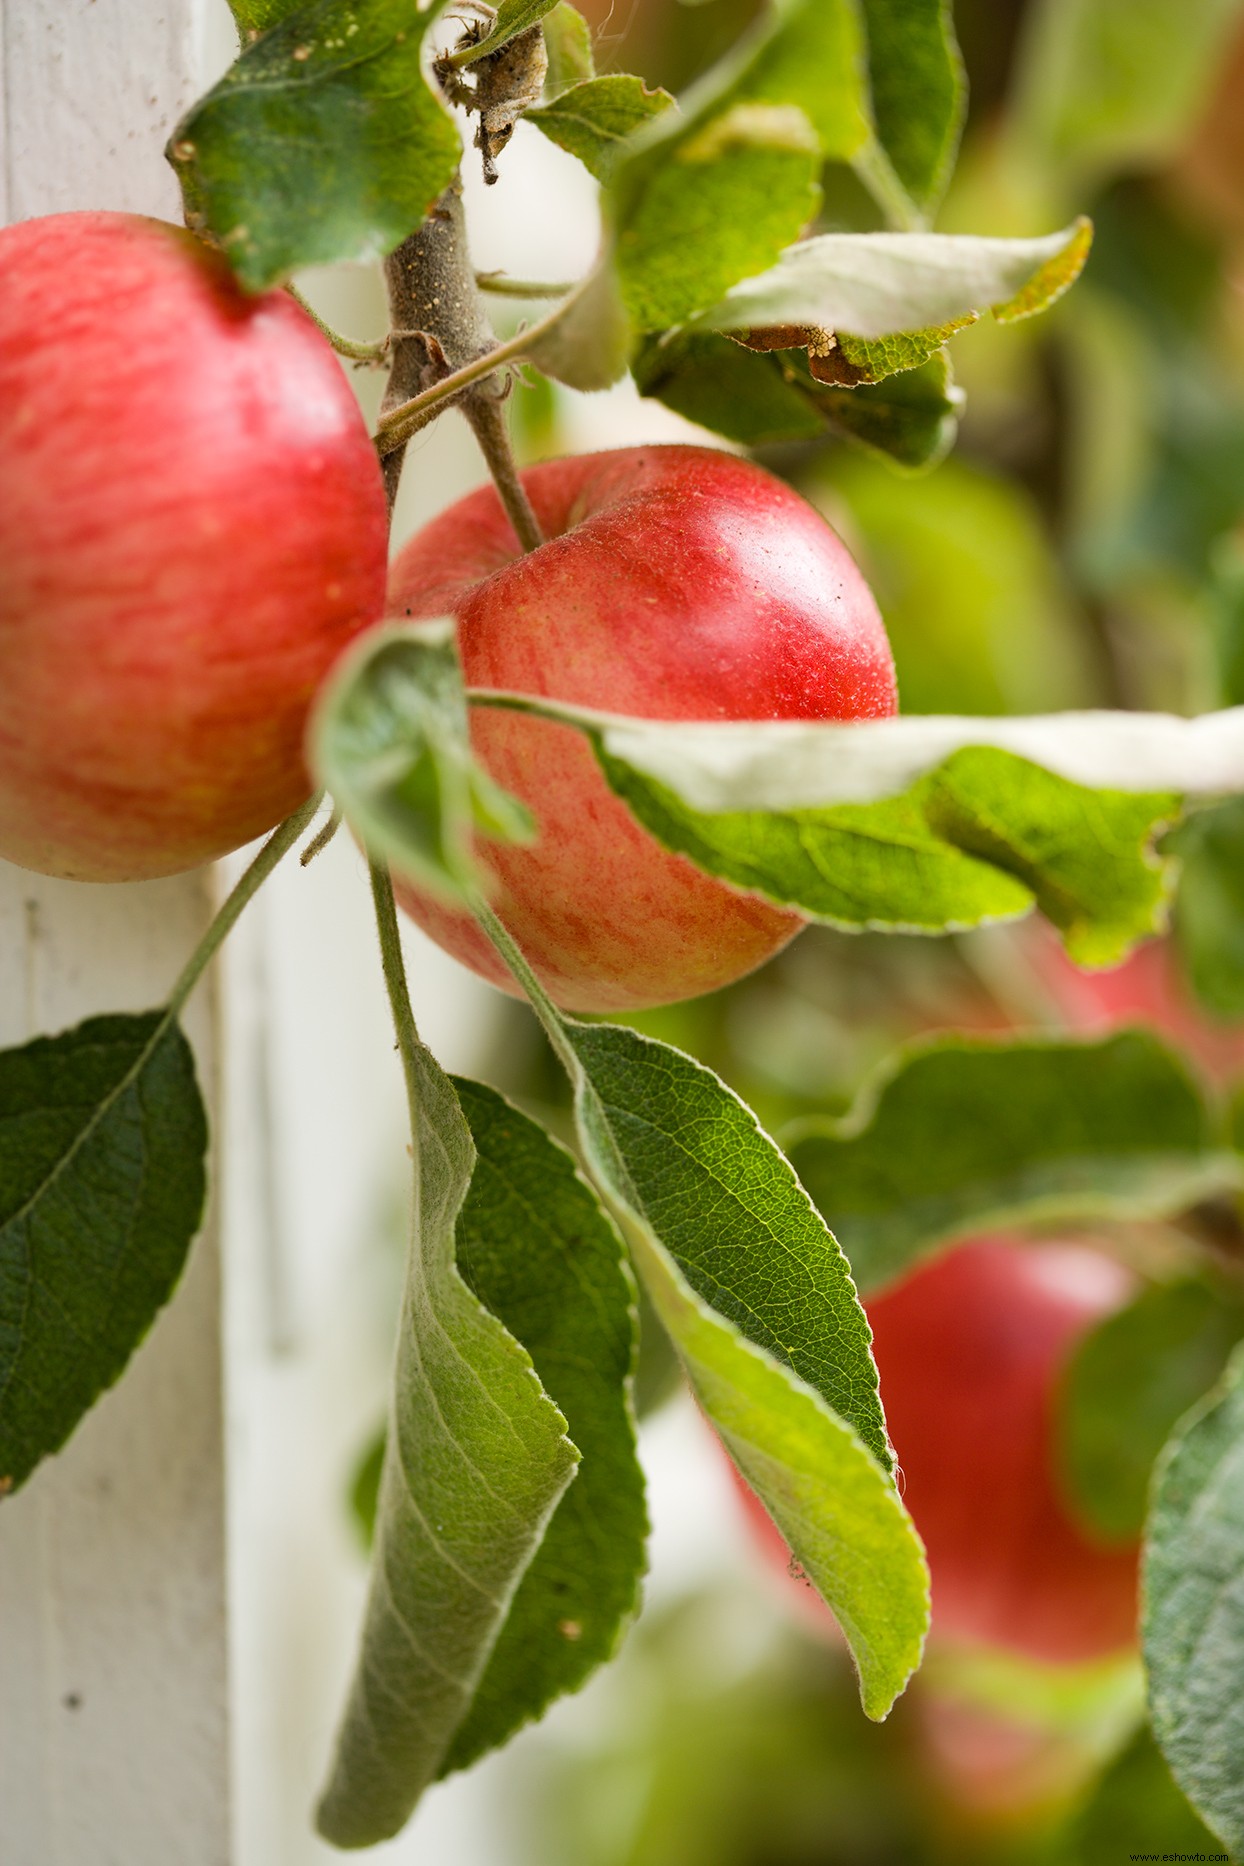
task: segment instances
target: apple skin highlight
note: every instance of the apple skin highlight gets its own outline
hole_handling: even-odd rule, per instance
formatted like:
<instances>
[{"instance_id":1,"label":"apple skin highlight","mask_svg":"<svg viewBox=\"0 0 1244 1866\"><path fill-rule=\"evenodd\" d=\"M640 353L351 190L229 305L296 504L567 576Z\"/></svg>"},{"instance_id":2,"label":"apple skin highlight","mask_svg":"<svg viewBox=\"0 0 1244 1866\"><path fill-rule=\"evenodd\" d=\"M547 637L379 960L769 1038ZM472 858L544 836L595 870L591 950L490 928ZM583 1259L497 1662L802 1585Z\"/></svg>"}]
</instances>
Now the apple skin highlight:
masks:
<instances>
[{"instance_id":1,"label":"apple skin highlight","mask_svg":"<svg viewBox=\"0 0 1244 1866\"><path fill-rule=\"evenodd\" d=\"M547 542L524 556L491 486L468 496L430 523L397 556L390 575L389 613L399 619L454 615L467 685L517 691L662 720L872 719L898 710L893 665L880 613L850 553L824 520L790 488L744 459L679 444L548 461L521 476ZM609 790L586 741L571 728L511 713L474 708L471 741L489 773L535 812L540 838L529 848L484 844L480 853L496 883L494 905L555 1001L570 1010L619 1011L670 1002L716 989L760 965L800 930L802 917L721 883L657 843ZM495 984L513 990L509 976L475 923L400 883L398 902L441 946Z\"/></svg>"},{"instance_id":2,"label":"apple skin highlight","mask_svg":"<svg viewBox=\"0 0 1244 1866\"><path fill-rule=\"evenodd\" d=\"M307 711L321 677L349 639L383 612L387 527L382 478L359 408L330 346L285 292L246 297L221 258L181 229L125 213L65 213L0 231L0 562L0 857L46 874L98 882L143 879L184 871L250 841L289 814L311 791L301 749Z\"/></svg>"}]
</instances>

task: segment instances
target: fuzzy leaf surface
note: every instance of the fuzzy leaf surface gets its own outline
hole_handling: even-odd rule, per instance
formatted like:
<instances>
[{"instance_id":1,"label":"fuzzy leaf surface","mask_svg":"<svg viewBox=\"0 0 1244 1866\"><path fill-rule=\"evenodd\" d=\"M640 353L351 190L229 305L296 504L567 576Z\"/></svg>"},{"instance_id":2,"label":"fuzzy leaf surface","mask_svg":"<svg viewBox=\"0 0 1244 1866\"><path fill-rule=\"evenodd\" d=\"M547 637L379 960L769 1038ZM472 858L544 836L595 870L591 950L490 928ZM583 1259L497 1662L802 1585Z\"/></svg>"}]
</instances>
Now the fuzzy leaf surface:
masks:
<instances>
[{"instance_id":1,"label":"fuzzy leaf surface","mask_svg":"<svg viewBox=\"0 0 1244 1866\"><path fill-rule=\"evenodd\" d=\"M423 72L423 40L445 0L417 14L406 0L313 0L285 15L246 50L218 83L190 109L174 131L166 151L181 184L188 224L221 248L244 286L257 292L310 265L372 260L389 253L420 224L455 173L462 149L457 127Z\"/></svg>"},{"instance_id":2,"label":"fuzzy leaf surface","mask_svg":"<svg viewBox=\"0 0 1244 1866\"><path fill-rule=\"evenodd\" d=\"M529 1352L541 1383L564 1415L583 1459L520 1583L467 1714L454 1735L440 1774L467 1767L566 1692L575 1691L598 1665L611 1657L639 1601L647 1529L643 1475L637 1460L629 1391L635 1344L634 1290L620 1236L563 1147L494 1091L477 1083L455 1078L455 1087L477 1150L476 1164L458 1227L458 1264L466 1284Z\"/></svg>"},{"instance_id":3,"label":"fuzzy leaf surface","mask_svg":"<svg viewBox=\"0 0 1244 1866\"><path fill-rule=\"evenodd\" d=\"M372 854L443 900L464 902L479 879L472 852L473 833L511 842L529 840L535 829L524 806L494 783L472 759L467 733L466 707L450 622L369 631L322 689L310 728L308 751L317 774Z\"/></svg>"},{"instance_id":4,"label":"fuzzy leaf surface","mask_svg":"<svg viewBox=\"0 0 1244 1866\"><path fill-rule=\"evenodd\" d=\"M357 1667L318 1821L321 1833L339 1847L369 1846L398 1832L443 1766L455 1733L468 1714L521 1581L579 1461L564 1418L541 1386L529 1354L470 1289L456 1267L457 1229L474 1173L477 1152L452 1086L425 1048L416 1047L411 1066L417 1091L414 1219L372 1553L372 1576Z\"/></svg>"},{"instance_id":5,"label":"fuzzy leaf surface","mask_svg":"<svg viewBox=\"0 0 1244 1866\"><path fill-rule=\"evenodd\" d=\"M857 1282L865 1289L887 1282L934 1248L978 1233L1021 1225L1167 1216L1241 1183L1241 1159L1225 1145L1211 1112L1178 1055L1146 1032L1132 1030L1095 1043L1042 1038L995 1041L952 1037L900 1052L846 1117L805 1120L794 1130L788 1152L800 1179L847 1250Z\"/></svg>"},{"instance_id":6,"label":"fuzzy leaf surface","mask_svg":"<svg viewBox=\"0 0 1244 1866\"><path fill-rule=\"evenodd\" d=\"M1142 1580L1142 1645L1147 1666L1153 1731L1176 1780L1198 1813L1233 1855L1244 1851L1244 1702L1238 1686L1244 1663L1244 1354L1236 1353L1223 1384L1174 1433L1155 1477Z\"/></svg>"},{"instance_id":7,"label":"fuzzy leaf surface","mask_svg":"<svg viewBox=\"0 0 1244 1866\"><path fill-rule=\"evenodd\" d=\"M639 77L621 74L593 77L560 92L551 102L528 111L525 117L560 147L577 157L598 181L608 182L625 152L629 138L646 123L674 104L671 96L662 89L649 90Z\"/></svg>"},{"instance_id":8,"label":"fuzzy leaf surface","mask_svg":"<svg viewBox=\"0 0 1244 1866\"><path fill-rule=\"evenodd\" d=\"M875 345L884 338L891 346L890 358L877 347L860 354L872 380L893 369L919 366L944 340L949 331L991 310L1001 322L1036 314L1051 305L1079 276L1091 243L1091 225L1082 219L1060 232L1038 239L1000 239L926 233L839 233L816 236L789 247L769 271L740 283L698 314L698 321L715 329L744 331L805 327Z\"/></svg>"},{"instance_id":9,"label":"fuzzy leaf surface","mask_svg":"<svg viewBox=\"0 0 1244 1866\"><path fill-rule=\"evenodd\" d=\"M178 1281L203 1211L207 1123L188 1044L175 1022L157 1010L145 1015L95 1017L70 1030L0 1054L0 1496L20 1486L41 1459L59 1449L100 1394L117 1380Z\"/></svg>"},{"instance_id":10,"label":"fuzzy leaf surface","mask_svg":"<svg viewBox=\"0 0 1244 1866\"><path fill-rule=\"evenodd\" d=\"M1132 1302L1097 1325L1079 1340L1060 1384L1057 1442L1065 1489L1080 1518L1100 1540L1124 1543L1137 1539L1143 1527L1152 1467L1177 1421L1219 1380L1234 1345L1244 1336L1244 1301L1235 1293L1190 1277L1146 1287Z\"/></svg>"},{"instance_id":11,"label":"fuzzy leaf surface","mask_svg":"<svg viewBox=\"0 0 1244 1866\"><path fill-rule=\"evenodd\" d=\"M574 1084L577 1127L588 1171L627 1234L648 1295L679 1352L702 1405L847 1634L860 1675L862 1701L869 1716L883 1717L919 1659L927 1618L927 1577L920 1545L894 1486L867 1325L842 1255L783 1158L749 1111L712 1073L680 1052L627 1029L564 1018L552 1006L504 930L484 912L484 921L531 997Z\"/></svg>"}]
</instances>

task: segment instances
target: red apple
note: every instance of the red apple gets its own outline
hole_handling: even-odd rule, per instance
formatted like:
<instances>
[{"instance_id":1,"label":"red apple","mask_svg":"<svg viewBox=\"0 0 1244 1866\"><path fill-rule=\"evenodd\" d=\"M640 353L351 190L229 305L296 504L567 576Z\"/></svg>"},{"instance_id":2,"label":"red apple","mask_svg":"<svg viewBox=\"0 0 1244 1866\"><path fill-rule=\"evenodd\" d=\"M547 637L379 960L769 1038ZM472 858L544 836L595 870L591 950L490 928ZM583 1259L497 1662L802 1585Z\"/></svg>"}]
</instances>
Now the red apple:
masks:
<instances>
[{"instance_id":1,"label":"red apple","mask_svg":"<svg viewBox=\"0 0 1244 1866\"><path fill-rule=\"evenodd\" d=\"M866 1301L887 1421L899 1463L904 1500L926 1544L932 1580L933 1637L996 1647L1054 1664L1089 1661L1126 1649L1136 1637L1136 1550L1099 1547L1077 1526L1059 1492L1054 1462L1055 1392L1063 1367L1079 1336L1126 1301L1134 1288L1129 1273L1114 1260L1082 1244L1027 1245L1001 1238L983 1238L948 1251ZM774 1559L788 1560L785 1546L753 1497L748 1505Z\"/></svg>"},{"instance_id":2,"label":"red apple","mask_svg":"<svg viewBox=\"0 0 1244 1866\"><path fill-rule=\"evenodd\" d=\"M493 489L477 491L434 520L398 555L390 578L390 612L421 619L452 613L468 685L527 692L617 712L666 720L876 717L896 710L893 666L879 611L845 546L817 513L784 484L737 456L686 446L652 446L552 461L522 475L547 542L524 557ZM585 741L573 729L513 714L474 709L471 738L490 774L535 811L540 835L531 848L488 847L497 909L555 1000L569 1009L619 1010L668 1002L716 989L760 964L799 931L801 917L720 883L657 844L609 791ZM508 975L474 922L404 885L400 903L441 945L494 983L510 988Z\"/></svg>"},{"instance_id":3,"label":"red apple","mask_svg":"<svg viewBox=\"0 0 1244 1866\"><path fill-rule=\"evenodd\" d=\"M310 791L301 751L306 714L321 675L353 634L383 611L387 514L378 464L354 397L328 344L284 292L246 298L221 258L181 229L126 214L73 213L27 222L0 232L0 563L0 856L45 873L87 880L129 880L179 872L245 843L287 815Z\"/></svg>"}]
</instances>

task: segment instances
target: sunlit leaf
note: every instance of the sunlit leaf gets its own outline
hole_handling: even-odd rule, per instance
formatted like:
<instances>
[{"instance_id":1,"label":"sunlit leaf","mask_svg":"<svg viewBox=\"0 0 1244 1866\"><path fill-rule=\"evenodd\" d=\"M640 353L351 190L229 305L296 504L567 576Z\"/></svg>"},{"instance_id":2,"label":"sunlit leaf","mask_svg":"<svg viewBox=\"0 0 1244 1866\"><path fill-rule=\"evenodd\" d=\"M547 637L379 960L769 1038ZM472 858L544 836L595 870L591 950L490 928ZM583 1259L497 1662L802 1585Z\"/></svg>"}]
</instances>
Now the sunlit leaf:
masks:
<instances>
[{"instance_id":1,"label":"sunlit leaf","mask_svg":"<svg viewBox=\"0 0 1244 1866\"><path fill-rule=\"evenodd\" d=\"M894 1487L866 1323L840 1252L781 1155L746 1108L703 1065L632 1030L565 1019L551 1005L505 932L482 908L491 935L530 994L574 1084L577 1128L588 1170L624 1226L651 1301L679 1351L698 1398L813 1582L839 1618L859 1668L863 1703L869 1716L883 1717L919 1658L927 1616L927 1581L920 1547Z\"/></svg>"},{"instance_id":2,"label":"sunlit leaf","mask_svg":"<svg viewBox=\"0 0 1244 1866\"><path fill-rule=\"evenodd\" d=\"M551 102L526 112L526 117L553 142L577 157L597 180L607 183L624 152L628 140L640 127L672 105L673 99L663 89L649 90L640 78L619 74L591 78L559 93Z\"/></svg>"}]
</instances>

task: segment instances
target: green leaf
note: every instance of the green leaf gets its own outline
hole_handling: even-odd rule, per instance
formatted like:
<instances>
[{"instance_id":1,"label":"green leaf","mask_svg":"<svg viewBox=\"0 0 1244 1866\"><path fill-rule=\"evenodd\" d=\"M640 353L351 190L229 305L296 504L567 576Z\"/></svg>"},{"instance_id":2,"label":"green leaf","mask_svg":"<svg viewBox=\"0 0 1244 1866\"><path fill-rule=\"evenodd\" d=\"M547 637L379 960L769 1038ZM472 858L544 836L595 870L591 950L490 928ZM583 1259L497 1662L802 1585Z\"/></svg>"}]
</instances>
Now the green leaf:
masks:
<instances>
[{"instance_id":1,"label":"green leaf","mask_svg":"<svg viewBox=\"0 0 1244 1866\"><path fill-rule=\"evenodd\" d=\"M909 472L922 472L935 466L952 448L965 402L963 391L955 384L948 355L940 351L918 367L891 375L884 381L866 383L853 390L823 389L820 405L831 428Z\"/></svg>"},{"instance_id":2,"label":"green leaf","mask_svg":"<svg viewBox=\"0 0 1244 1866\"><path fill-rule=\"evenodd\" d=\"M629 157L616 172L616 263L623 300L637 331L662 329L683 321L717 300L730 286L770 263L814 216L819 202L820 144L805 114L794 106L737 101L705 122L673 125L661 141L646 140L642 152Z\"/></svg>"},{"instance_id":3,"label":"green leaf","mask_svg":"<svg viewBox=\"0 0 1244 1866\"><path fill-rule=\"evenodd\" d=\"M538 23L555 8L558 0L500 0L491 28L477 43L463 47L450 61L457 66L468 66L482 58L495 54L506 44Z\"/></svg>"},{"instance_id":4,"label":"green leaf","mask_svg":"<svg viewBox=\"0 0 1244 1866\"><path fill-rule=\"evenodd\" d=\"M952 1037L898 1052L845 1118L818 1117L799 1123L788 1149L792 1164L829 1225L844 1241L857 1282L866 1289L887 1281L938 1245L1001 1228L1168 1216L1242 1181L1241 1161L1224 1148L1199 1090L1178 1056L1145 1031L1131 1031L1094 1043L1029 1038L994 1041Z\"/></svg>"},{"instance_id":5,"label":"green leaf","mask_svg":"<svg viewBox=\"0 0 1244 1866\"><path fill-rule=\"evenodd\" d=\"M867 34L869 79L876 139L897 181L920 214L928 214L941 198L953 165L966 106L966 87L962 63L954 36L949 0L862 0Z\"/></svg>"},{"instance_id":6,"label":"green leaf","mask_svg":"<svg viewBox=\"0 0 1244 1866\"><path fill-rule=\"evenodd\" d=\"M458 131L423 71L423 41L445 0L417 14L406 0L314 0L284 18L250 47L176 127L166 151L181 184L189 225L222 248L244 286L257 292L310 265L375 259L393 250L424 218L453 177L462 151Z\"/></svg>"},{"instance_id":7,"label":"green leaf","mask_svg":"<svg viewBox=\"0 0 1244 1866\"><path fill-rule=\"evenodd\" d=\"M757 353L708 330L689 329L645 340L631 364L638 388L691 420L748 446L815 438L829 432L852 439L905 468L916 470L934 465L952 445L964 398L952 381L948 359L940 352L924 365L878 384L848 389L816 381L802 352L791 348Z\"/></svg>"},{"instance_id":8,"label":"green leaf","mask_svg":"<svg viewBox=\"0 0 1244 1866\"><path fill-rule=\"evenodd\" d=\"M1043 0L1029 12L1020 61L1014 125L1038 162L1079 180L1105 172L1158 166L1181 146L1218 75L1227 40L1239 19L1238 0Z\"/></svg>"},{"instance_id":9,"label":"green leaf","mask_svg":"<svg viewBox=\"0 0 1244 1866\"><path fill-rule=\"evenodd\" d=\"M850 161L871 143L872 134L867 87L867 52L859 10L852 0L775 0L748 36L718 68L727 78L730 101L798 107L816 133L823 162Z\"/></svg>"},{"instance_id":10,"label":"green leaf","mask_svg":"<svg viewBox=\"0 0 1244 1866\"><path fill-rule=\"evenodd\" d=\"M631 327L614 269L606 257L571 296L546 332L527 346L525 357L545 374L579 391L590 392L607 388L625 375L633 341Z\"/></svg>"},{"instance_id":11,"label":"green leaf","mask_svg":"<svg viewBox=\"0 0 1244 1866\"><path fill-rule=\"evenodd\" d=\"M559 0L544 19L544 33L548 63L545 85L545 98L551 100L570 88L596 76L590 25L580 12L566 0Z\"/></svg>"},{"instance_id":12,"label":"green leaf","mask_svg":"<svg viewBox=\"0 0 1244 1866\"><path fill-rule=\"evenodd\" d=\"M1091 241L1091 224L1083 218L1059 233L1035 239L998 239L926 233L839 233L817 236L790 247L769 271L748 279L699 312L697 321L723 331L802 327L831 336L846 332L859 341L892 340L893 368L914 367L940 345L948 331L990 310L1003 322L1046 310L1074 281L1085 263ZM875 372L885 366L884 351L862 351L863 362Z\"/></svg>"},{"instance_id":13,"label":"green leaf","mask_svg":"<svg viewBox=\"0 0 1244 1866\"><path fill-rule=\"evenodd\" d=\"M841 1621L856 1660L866 1714L883 1717L919 1658L927 1614L927 1579L919 1544L894 1487L867 1327L838 1245L817 1218L786 1162L747 1108L707 1069L677 1051L622 1027L581 1024L556 1012L496 919L480 907L482 920L529 994L573 1080L579 1141L591 1176L623 1224L653 1306L682 1356L698 1398L815 1585Z\"/></svg>"},{"instance_id":14,"label":"green leaf","mask_svg":"<svg viewBox=\"0 0 1244 1866\"><path fill-rule=\"evenodd\" d=\"M1244 1335L1244 1298L1200 1280L1189 1278L1147 1286L1128 1306L1105 1319L1080 1340L1065 1371L1059 1397L1057 1447L1066 1490L1084 1524L1102 1540L1127 1543L1137 1538L1143 1528L1152 1467L1178 1419L1219 1380L1234 1344Z\"/></svg>"},{"instance_id":15,"label":"green leaf","mask_svg":"<svg viewBox=\"0 0 1244 1866\"><path fill-rule=\"evenodd\" d=\"M902 796L870 804L779 811L697 812L674 791L610 754L602 737L592 743L610 786L657 839L726 881L840 928L936 933L1023 916L1035 905L1058 927L1073 959L1088 965L1116 963L1137 940L1156 930L1169 892L1169 871L1150 854L1155 831L1178 812L1174 798L1087 790L1001 751L979 746L956 753Z\"/></svg>"},{"instance_id":16,"label":"green leaf","mask_svg":"<svg viewBox=\"0 0 1244 1866\"><path fill-rule=\"evenodd\" d=\"M41 1459L59 1449L100 1394L116 1381L178 1281L203 1209L207 1128L189 1044L166 1012L93 1018L62 1034L0 1054L0 1497L21 1485Z\"/></svg>"},{"instance_id":17,"label":"green leaf","mask_svg":"<svg viewBox=\"0 0 1244 1866\"><path fill-rule=\"evenodd\" d=\"M372 854L442 900L461 903L480 882L472 851L473 834L511 842L531 840L535 827L523 804L495 784L470 756L466 708L450 622L372 629L341 662L320 693L308 736L309 758L318 776Z\"/></svg>"},{"instance_id":18,"label":"green leaf","mask_svg":"<svg viewBox=\"0 0 1244 1866\"><path fill-rule=\"evenodd\" d=\"M565 1416L583 1459L519 1585L466 1717L456 1731L439 1774L463 1768L541 1713L555 1697L578 1688L599 1664L611 1657L638 1603L647 1528L642 1471L637 1463L629 1391L635 1344L634 1290L620 1238L565 1149L488 1087L454 1079L479 1157L458 1226L458 1262L465 1283L530 1353L538 1378Z\"/></svg>"},{"instance_id":19,"label":"green leaf","mask_svg":"<svg viewBox=\"0 0 1244 1866\"><path fill-rule=\"evenodd\" d=\"M1142 1583L1142 1643L1148 1672L1153 1731L1176 1779L1198 1813L1232 1853L1244 1852L1244 1699L1238 1686L1244 1663L1244 1354L1236 1353L1223 1385L1176 1430L1155 1476Z\"/></svg>"},{"instance_id":20,"label":"green leaf","mask_svg":"<svg viewBox=\"0 0 1244 1866\"><path fill-rule=\"evenodd\" d=\"M297 10L302 0L229 0L230 8L244 42L252 40Z\"/></svg>"},{"instance_id":21,"label":"green leaf","mask_svg":"<svg viewBox=\"0 0 1244 1866\"><path fill-rule=\"evenodd\" d=\"M1244 1019L1244 798L1235 798L1224 804L1190 815L1173 837L1171 846L1180 859L1180 884L1176 899L1174 925L1181 955L1196 994L1211 1015L1224 1019Z\"/></svg>"},{"instance_id":22,"label":"green leaf","mask_svg":"<svg viewBox=\"0 0 1244 1866\"><path fill-rule=\"evenodd\" d=\"M1153 1850L1155 1840L1170 1857L1194 1858L1214 1846L1213 1838L1175 1785L1168 1768L1148 1729L1142 1726L1126 1749L1112 1762L1097 1783L1087 1803L1074 1815L1067 1837L1068 1855L1060 1858L1059 1866L1099 1866L1110 1858L1125 1860Z\"/></svg>"},{"instance_id":23,"label":"green leaf","mask_svg":"<svg viewBox=\"0 0 1244 1866\"><path fill-rule=\"evenodd\" d=\"M1090 967L1116 963L1138 938L1161 928L1173 874L1152 852L1153 839L1180 811L1178 795L1134 790L1141 777L1172 780L1191 795L1244 789L1244 708L1184 720L1166 715L1090 712L1025 719L898 718L847 723L646 721L524 695L476 690L471 703L513 708L576 725L588 737L611 786L658 839L735 885L839 926L939 932L1025 913L1034 903L1060 930L1072 958ZM1105 788L1113 777L1127 788Z\"/></svg>"},{"instance_id":24,"label":"green leaf","mask_svg":"<svg viewBox=\"0 0 1244 1866\"><path fill-rule=\"evenodd\" d=\"M452 1086L426 1050L416 1045L410 1062L416 1091L414 1229L399 1332L391 1417L380 1484L369 1596L358 1663L329 1783L317 1813L320 1832L339 1847L368 1846L397 1833L444 1764L452 1740L470 1707L516 1591L579 1460L564 1419L540 1385L528 1353L470 1290L455 1266L456 1229L475 1169L476 1151Z\"/></svg>"},{"instance_id":25,"label":"green leaf","mask_svg":"<svg viewBox=\"0 0 1244 1866\"><path fill-rule=\"evenodd\" d=\"M536 125L551 141L577 157L598 181L608 182L626 150L626 144L635 131L673 104L673 99L663 89L649 90L640 78L618 73L586 80L560 92L551 103L527 111L526 119Z\"/></svg>"}]
</instances>

